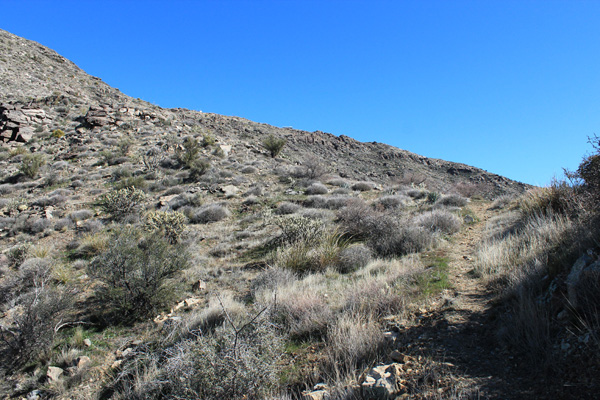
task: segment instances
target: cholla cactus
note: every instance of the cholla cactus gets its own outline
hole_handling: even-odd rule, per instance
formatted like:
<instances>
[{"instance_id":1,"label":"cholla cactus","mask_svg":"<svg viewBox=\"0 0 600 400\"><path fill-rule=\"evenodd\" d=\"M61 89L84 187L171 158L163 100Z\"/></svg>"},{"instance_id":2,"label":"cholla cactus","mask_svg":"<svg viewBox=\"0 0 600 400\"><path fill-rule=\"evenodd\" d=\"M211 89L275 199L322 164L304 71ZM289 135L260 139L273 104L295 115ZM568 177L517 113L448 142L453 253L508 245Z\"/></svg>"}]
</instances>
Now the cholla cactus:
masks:
<instances>
[{"instance_id":1,"label":"cholla cactus","mask_svg":"<svg viewBox=\"0 0 600 400\"><path fill-rule=\"evenodd\" d=\"M114 190L101 196L99 203L103 209L115 219L119 220L138 211L142 202L146 199L146 194L142 191L133 187L127 187L118 190Z\"/></svg>"},{"instance_id":2,"label":"cholla cactus","mask_svg":"<svg viewBox=\"0 0 600 400\"><path fill-rule=\"evenodd\" d=\"M176 211L172 212L162 211L152 211L147 214L145 224L146 230L153 232L161 232L171 244L177 243L185 227L186 218L184 214Z\"/></svg>"}]
</instances>

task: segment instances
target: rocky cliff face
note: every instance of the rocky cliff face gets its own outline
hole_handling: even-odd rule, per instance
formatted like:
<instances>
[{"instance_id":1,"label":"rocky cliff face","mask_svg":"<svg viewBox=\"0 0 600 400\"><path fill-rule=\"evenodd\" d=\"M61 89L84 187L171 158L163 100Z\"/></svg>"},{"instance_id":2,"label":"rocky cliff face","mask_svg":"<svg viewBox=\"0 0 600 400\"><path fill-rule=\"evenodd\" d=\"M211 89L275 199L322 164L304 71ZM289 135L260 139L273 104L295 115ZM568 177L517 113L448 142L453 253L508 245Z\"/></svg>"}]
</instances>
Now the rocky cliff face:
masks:
<instances>
[{"instance_id":1,"label":"rocky cliff face","mask_svg":"<svg viewBox=\"0 0 600 400\"><path fill-rule=\"evenodd\" d=\"M518 193L526 189L525 185L471 166L425 157L381 143L362 143L346 136L337 136L320 131L308 132L253 122L245 119L182 109L164 109L146 102L128 97L100 80L87 74L71 62L55 52L36 43L0 30L0 142L25 142L46 129L61 128L75 145L85 139L86 132L123 130L135 134L153 135L157 142L166 134L183 136L199 130L213 135L223 146L230 146L236 152L246 155L263 152L259 143L269 134L287 139L284 157L292 163L303 163L310 155L327 161L329 172L353 179L368 180L383 184L398 183L427 185L431 189L447 190L453 186L470 186L489 197L504 193Z\"/></svg>"}]
</instances>

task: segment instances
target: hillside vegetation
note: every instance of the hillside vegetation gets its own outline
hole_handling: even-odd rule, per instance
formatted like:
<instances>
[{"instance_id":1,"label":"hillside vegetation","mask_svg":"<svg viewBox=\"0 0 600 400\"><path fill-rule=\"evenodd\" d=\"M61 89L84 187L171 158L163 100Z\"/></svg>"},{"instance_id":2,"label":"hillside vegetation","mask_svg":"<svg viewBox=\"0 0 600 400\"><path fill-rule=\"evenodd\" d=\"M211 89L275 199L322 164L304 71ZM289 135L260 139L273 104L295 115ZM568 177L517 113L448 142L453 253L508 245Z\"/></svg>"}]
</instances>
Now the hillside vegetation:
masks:
<instances>
[{"instance_id":1,"label":"hillside vegetation","mask_svg":"<svg viewBox=\"0 0 600 400\"><path fill-rule=\"evenodd\" d=\"M382 144L358 142L348 137L278 128L241 119L181 109L165 109L127 97L48 49L0 30L0 115L0 375L0 393L6 398L147 399L227 399L520 398L556 394L587 398L598 388L598 318L597 213L598 187L597 154L586 158L569 183L558 183L548 188L531 188L470 166L430 159Z\"/></svg>"}]
</instances>

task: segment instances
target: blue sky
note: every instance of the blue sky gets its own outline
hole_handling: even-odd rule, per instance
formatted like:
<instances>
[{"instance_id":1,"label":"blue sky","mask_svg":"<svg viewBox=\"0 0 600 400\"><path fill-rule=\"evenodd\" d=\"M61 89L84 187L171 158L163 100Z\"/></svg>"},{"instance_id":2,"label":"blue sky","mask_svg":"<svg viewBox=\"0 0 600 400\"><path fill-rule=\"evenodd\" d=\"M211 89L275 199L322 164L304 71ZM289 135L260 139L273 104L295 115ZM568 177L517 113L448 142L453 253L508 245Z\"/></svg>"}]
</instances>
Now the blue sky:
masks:
<instances>
[{"instance_id":1,"label":"blue sky","mask_svg":"<svg viewBox=\"0 0 600 400\"><path fill-rule=\"evenodd\" d=\"M591 150L586 138L600 131L600 1L507 1L357 1L265 0L179 1L67 1L0 0L1 28L54 49L87 71L127 94L166 107L180 107L243 117L256 121L311 131L320 130L361 140L387 143L419 154L473 165L523 182L545 185L565 167L575 170L583 155Z\"/></svg>"}]
</instances>

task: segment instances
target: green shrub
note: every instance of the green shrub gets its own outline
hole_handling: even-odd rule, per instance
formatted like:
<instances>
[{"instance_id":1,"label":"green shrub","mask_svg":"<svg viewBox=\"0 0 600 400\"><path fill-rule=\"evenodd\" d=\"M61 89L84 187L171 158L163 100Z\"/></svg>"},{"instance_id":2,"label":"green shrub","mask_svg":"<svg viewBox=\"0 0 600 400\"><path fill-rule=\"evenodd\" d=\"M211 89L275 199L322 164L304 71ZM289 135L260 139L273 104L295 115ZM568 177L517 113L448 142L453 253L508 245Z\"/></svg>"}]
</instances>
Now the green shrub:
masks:
<instances>
[{"instance_id":1,"label":"green shrub","mask_svg":"<svg viewBox=\"0 0 600 400\"><path fill-rule=\"evenodd\" d=\"M168 280L177 272L187 267L188 263L188 257L184 248L178 245L171 245L167 239L160 235L145 235L140 230L130 227L124 227L114 232L110 239L111 246L92 260L88 267L88 274L97 279L102 283L96 291L98 298L112 307L113 317L118 320L123 322L140 319L154 315L170 302L174 296L174 291Z\"/></svg>"},{"instance_id":2,"label":"green shrub","mask_svg":"<svg viewBox=\"0 0 600 400\"><path fill-rule=\"evenodd\" d=\"M441 197L441 195L437 192L428 192L427 195L426 201L431 204L436 203Z\"/></svg>"},{"instance_id":3,"label":"green shrub","mask_svg":"<svg viewBox=\"0 0 600 400\"><path fill-rule=\"evenodd\" d=\"M205 133L205 134L201 135L203 136L201 145L206 148L207 147L213 146L216 142L216 140L214 136Z\"/></svg>"},{"instance_id":4,"label":"green shrub","mask_svg":"<svg viewBox=\"0 0 600 400\"><path fill-rule=\"evenodd\" d=\"M282 138L278 138L271 134L263 140L262 144L265 149L269 152L271 157L274 158L278 156L286 143L286 140Z\"/></svg>"},{"instance_id":5,"label":"green shrub","mask_svg":"<svg viewBox=\"0 0 600 400\"><path fill-rule=\"evenodd\" d=\"M52 132L51 137L56 138L61 138L65 136L65 132L64 131L60 129L57 129Z\"/></svg>"},{"instance_id":6,"label":"green shrub","mask_svg":"<svg viewBox=\"0 0 600 400\"><path fill-rule=\"evenodd\" d=\"M35 178L38 174L40 169L45 163L44 157L40 154L28 154L23 157L22 162L20 166L20 171L26 176L31 179Z\"/></svg>"},{"instance_id":7,"label":"green shrub","mask_svg":"<svg viewBox=\"0 0 600 400\"><path fill-rule=\"evenodd\" d=\"M152 211L147 214L145 225L147 231L160 233L172 244L177 243L185 227L185 223L187 219L184 214L176 211L171 212L159 211Z\"/></svg>"},{"instance_id":8,"label":"green shrub","mask_svg":"<svg viewBox=\"0 0 600 400\"><path fill-rule=\"evenodd\" d=\"M111 215L112 219L120 220L138 211L143 201L145 200L146 196L144 192L134 187L127 187L125 188L113 190L101 196L99 202L104 211Z\"/></svg>"},{"instance_id":9,"label":"green shrub","mask_svg":"<svg viewBox=\"0 0 600 400\"><path fill-rule=\"evenodd\" d=\"M184 139L181 149L179 146L176 150L176 155L178 162L188 168L190 168L195 160L196 160L200 151L201 147L200 143L193 137L189 136Z\"/></svg>"}]
</instances>

